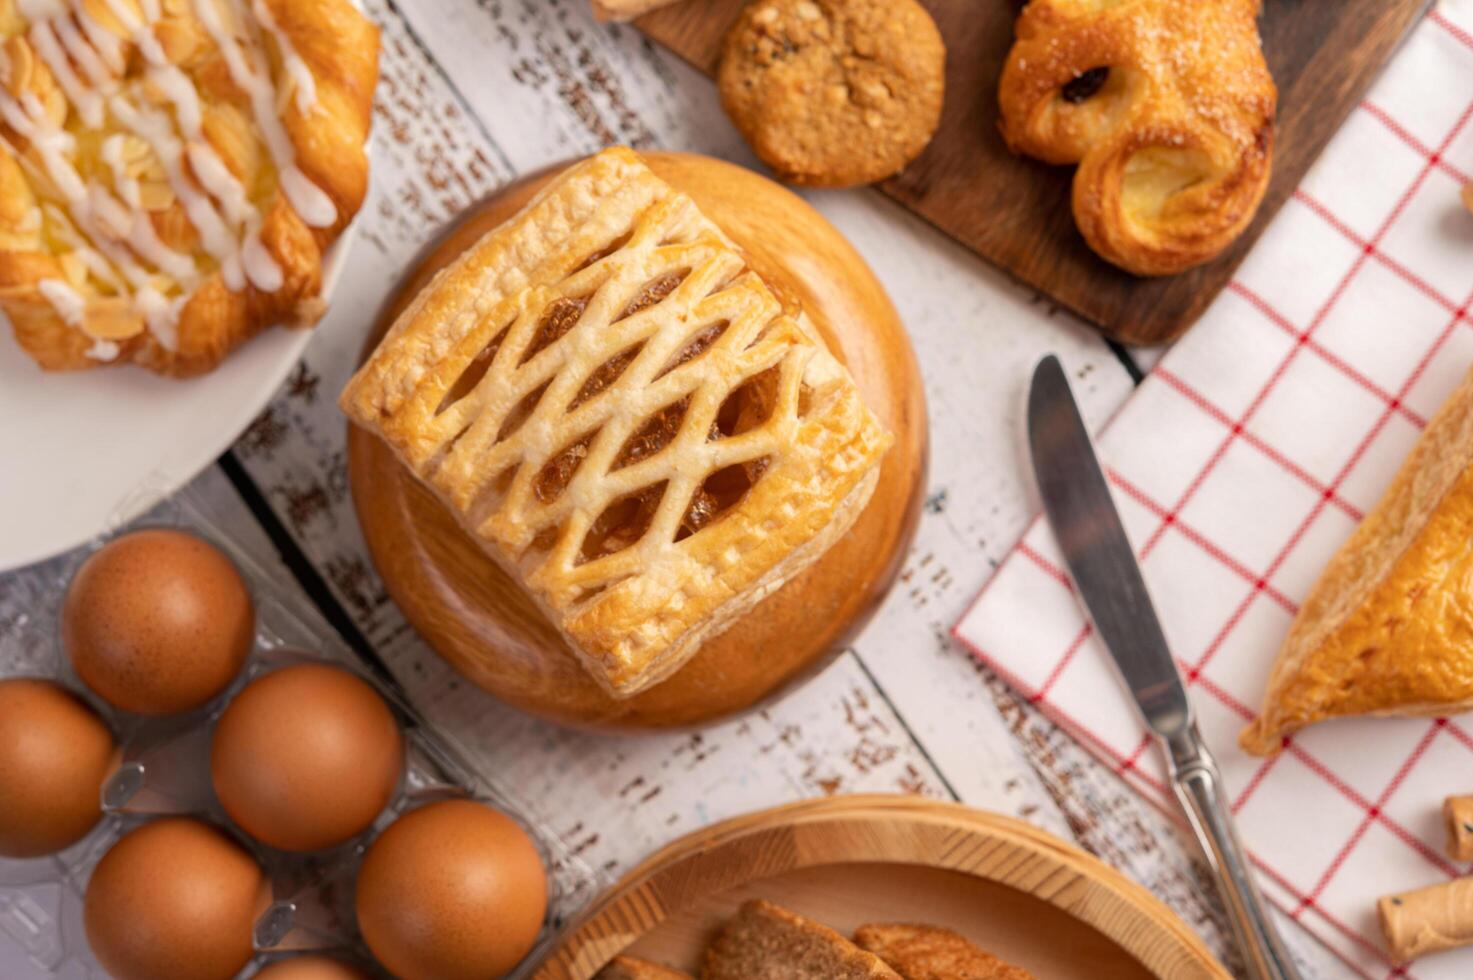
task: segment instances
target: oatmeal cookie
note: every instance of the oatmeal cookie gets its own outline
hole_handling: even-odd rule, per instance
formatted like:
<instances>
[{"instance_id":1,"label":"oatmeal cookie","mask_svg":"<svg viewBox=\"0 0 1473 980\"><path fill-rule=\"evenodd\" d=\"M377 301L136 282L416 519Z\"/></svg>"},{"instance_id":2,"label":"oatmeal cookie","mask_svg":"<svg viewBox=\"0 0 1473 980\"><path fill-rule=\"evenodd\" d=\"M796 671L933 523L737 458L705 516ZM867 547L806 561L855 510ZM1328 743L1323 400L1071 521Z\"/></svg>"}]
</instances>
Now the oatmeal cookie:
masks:
<instances>
[{"instance_id":1,"label":"oatmeal cookie","mask_svg":"<svg viewBox=\"0 0 1473 980\"><path fill-rule=\"evenodd\" d=\"M723 106L760 158L782 178L793 183L816 186L851 186L876 181L895 174L922 151L938 126L943 102L945 49L935 22L916 0L756 0L745 9L727 37L718 79Z\"/></svg>"}]
</instances>

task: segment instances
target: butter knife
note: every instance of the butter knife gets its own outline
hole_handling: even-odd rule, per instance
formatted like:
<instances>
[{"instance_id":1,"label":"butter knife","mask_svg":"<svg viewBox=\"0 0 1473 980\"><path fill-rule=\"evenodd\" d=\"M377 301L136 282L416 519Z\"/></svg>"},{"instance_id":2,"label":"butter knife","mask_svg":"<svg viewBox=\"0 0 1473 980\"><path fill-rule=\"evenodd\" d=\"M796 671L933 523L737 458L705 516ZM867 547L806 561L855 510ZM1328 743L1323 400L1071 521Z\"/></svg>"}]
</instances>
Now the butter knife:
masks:
<instances>
[{"instance_id":1,"label":"butter knife","mask_svg":"<svg viewBox=\"0 0 1473 980\"><path fill-rule=\"evenodd\" d=\"M1217 765L1198 732L1194 714L1084 424L1058 359L1051 355L1039 362L1033 375L1027 407L1027 426L1033 466L1047 516L1064 556L1068 572L1104 646L1112 656L1145 721L1158 738L1169 760L1171 785L1216 877L1233 933L1251 977L1266 980L1299 980L1299 975L1270 918L1250 874L1248 861L1234 830L1227 792Z\"/></svg>"}]
</instances>

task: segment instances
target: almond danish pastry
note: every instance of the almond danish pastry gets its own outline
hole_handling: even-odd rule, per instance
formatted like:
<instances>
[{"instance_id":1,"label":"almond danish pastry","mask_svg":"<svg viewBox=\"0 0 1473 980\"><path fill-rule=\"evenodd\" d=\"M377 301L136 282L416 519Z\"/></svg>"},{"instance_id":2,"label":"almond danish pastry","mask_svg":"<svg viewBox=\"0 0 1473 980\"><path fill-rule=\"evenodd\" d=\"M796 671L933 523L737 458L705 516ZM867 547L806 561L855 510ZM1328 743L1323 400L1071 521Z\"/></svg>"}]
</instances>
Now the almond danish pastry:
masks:
<instances>
[{"instance_id":1,"label":"almond danish pastry","mask_svg":"<svg viewBox=\"0 0 1473 980\"><path fill-rule=\"evenodd\" d=\"M309 326L321 314L322 256L360 207L368 186L367 139L378 58L377 29L347 0L0 0L0 304L24 350L46 370L68 370L131 362L172 377L203 373L259 330L275 324Z\"/></svg>"},{"instance_id":2,"label":"almond danish pastry","mask_svg":"<svg viewBox=\"0 0 1473 980\"><path fill-rule=\"evenodd\" d=\"M438 495L482 548L519 581L566 638L585 668L615 697L628 697L672 674L715 635L822 555L854 523L875 488L881 458L891 441L802 310L784 303L789 291L753 272L743 254L687 197L661 180L629 149L611 149L566 171L506 223L487 234L418 294L345 390L340 403L354 422L381 437L412 472Z\"/></svg>"},{"instance_id":3,"label":"almond danish pastry","mask_svg":"<svg viewBox=\"0 0 1473 980\"><path fill-rule=\"evenodd\" d=\"M1032 0L1017 18L1015 43L1004 66L999 92L1002 134L1012 150L1052 164L1078 164L1071 197L1075 220L1088 245L1104 259L1133 273L1150 276L1176 273L1216 257L1244 231L1257 209L1269 180L1277 93L1263 56L1256 23L1260 0Z\"/></svg>"}]
</instances>

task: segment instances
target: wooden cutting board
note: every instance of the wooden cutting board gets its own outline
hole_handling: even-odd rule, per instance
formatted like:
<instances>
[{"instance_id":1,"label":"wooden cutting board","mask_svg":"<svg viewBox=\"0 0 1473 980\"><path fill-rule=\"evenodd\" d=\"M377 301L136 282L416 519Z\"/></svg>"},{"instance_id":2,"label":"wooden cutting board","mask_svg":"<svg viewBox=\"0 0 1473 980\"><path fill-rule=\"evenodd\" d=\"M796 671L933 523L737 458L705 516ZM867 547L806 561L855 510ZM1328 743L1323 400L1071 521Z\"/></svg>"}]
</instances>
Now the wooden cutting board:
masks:
<instances>
[{"instance_id":1,"label":"wooden cutting board","mask_svg":"<svg viewBox=\"0 0 1473 980\"><path fill-rule=\"evenodd\" d=\"M1101 261L1087 248L1074 225L1069 202L1073 168L1049 166L1009 154L997 132L996 83L1013 36L1013 21L1020 5L1006 0L922 0L937 21L949 49L946 106L938 134L924 155L880 189L993 263L1100 327L1108 335L1126 343L1153 344L1175 338L1205 310L1335 131L1428 4L1426 0L1266 0L1260 24L1266 55L1280 92L1274 175L1255 222L1230 250L1209 264L1173 277L1142 280ZM723 36L746 0L688 0L641 18L639 27L708 74L715 70Z\"/></svg>"},{"instance_id":2,"label":"wooden cutting board","mask_svg":"<svg viewBox=\"0 0 1473 980\"><path fill-rule=\"evenodd\" d=\"M711 934L748 898L765 898L847 934L867 922L916 922L953 928L984 948L1049 980L1228 980L1228 974L1189 927L1148 891L1084 852L1020 821L948 803L904 796L841 796L801 802L735 818L697 831L665 847L630 872L567 928L532 974L532 980L589 980L613 956L624 953L695 972Z\"/></svg>"}]
</instances>

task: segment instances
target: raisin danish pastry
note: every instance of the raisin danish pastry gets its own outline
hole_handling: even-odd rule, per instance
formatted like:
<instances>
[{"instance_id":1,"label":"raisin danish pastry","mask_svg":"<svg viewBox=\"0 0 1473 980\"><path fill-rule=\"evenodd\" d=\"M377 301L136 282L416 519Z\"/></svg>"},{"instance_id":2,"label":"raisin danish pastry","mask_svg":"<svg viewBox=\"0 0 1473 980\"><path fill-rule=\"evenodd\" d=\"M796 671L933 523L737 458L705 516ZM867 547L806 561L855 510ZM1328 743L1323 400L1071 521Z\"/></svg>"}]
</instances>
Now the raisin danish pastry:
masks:
<instances>
[{"instance_id":1,"label":"raisin danish pastry","mask_svg":"<svg viewBox=\"0 0 1473 980\"><path fill-rule=\"evenodd\" d=\"M1015 42L1002 73L999 94L1002 134L1012 150L1054 164L1078 164L1071 199L1076 223L1090 247L1107 261L1138 275L1169 275L1205 262L1223 251L1250 223L1269 180L1277 92L1263 57L1256 22L1260 0L1207 0L1183 4L1168 0L1032 0L1018 17Z\"/></svg>"},{"instance_id":2,"label":"raisin danish pastry","mask_svg":"<svg viewBox=\"0 0 1473 980\"><path fill-rule=\"evenodd\" d=\"M614 697L627 698L673 673L710 638L821 556L853 524L875 487L880 459L891 441L801 310L785 307L781 285L764 281L720 229L628 149L612 149L571 168L543 189L520 213L482 238L417 295L342 394L341 405L354 422L381 437L418 479L434 490L482 548L520 582L567 639L585 668Z\"/></svg>"},{"instance_id":3,"label":"raisin danish pastry","mask_svg":"<svg viewBox=\"0 0 1473 980\"><path fill-rule=\"evenodd\" d=\"M165 375L184 376L211 370L233 348L272 324L309 325L321 315L322 254L357 211L366 193L368 168L365 146L377 73L378 31L348 0L0 0L0 304L24 350L46 370L72 370L131 361Z\"/></svg>"}]
</instances>

